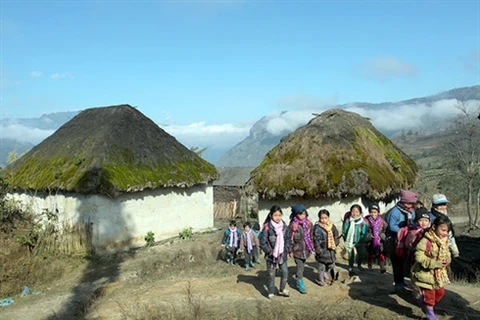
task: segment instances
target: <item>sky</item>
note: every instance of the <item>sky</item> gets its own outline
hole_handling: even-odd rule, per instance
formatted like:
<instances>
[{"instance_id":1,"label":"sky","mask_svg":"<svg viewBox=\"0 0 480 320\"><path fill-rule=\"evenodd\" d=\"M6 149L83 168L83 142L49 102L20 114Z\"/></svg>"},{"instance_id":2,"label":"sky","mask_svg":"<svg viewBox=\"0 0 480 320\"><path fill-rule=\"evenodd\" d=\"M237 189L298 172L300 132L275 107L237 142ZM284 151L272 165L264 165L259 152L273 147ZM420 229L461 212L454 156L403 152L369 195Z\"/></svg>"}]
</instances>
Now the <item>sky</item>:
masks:
<instances>
[{"instance_id":1,"label":"sky","mask_svg":"<svg viewBox=\"0 0 480 320\"><path fill-rule=\"evenodd\" d=\"M254 122L266 115L275 115L282 111L321 110L337 104L362 101L367 102L397 101L434 94L453 88L480 84L480 0L464 1L195 1L16 1L0 0L0 118L37 117L44 113L81 110L87 108L127 103L134 106L169 132L192 144L201 144L206 139L218 138L217 146L232 145L243 139Z\"/></svg>"}]
</instances>

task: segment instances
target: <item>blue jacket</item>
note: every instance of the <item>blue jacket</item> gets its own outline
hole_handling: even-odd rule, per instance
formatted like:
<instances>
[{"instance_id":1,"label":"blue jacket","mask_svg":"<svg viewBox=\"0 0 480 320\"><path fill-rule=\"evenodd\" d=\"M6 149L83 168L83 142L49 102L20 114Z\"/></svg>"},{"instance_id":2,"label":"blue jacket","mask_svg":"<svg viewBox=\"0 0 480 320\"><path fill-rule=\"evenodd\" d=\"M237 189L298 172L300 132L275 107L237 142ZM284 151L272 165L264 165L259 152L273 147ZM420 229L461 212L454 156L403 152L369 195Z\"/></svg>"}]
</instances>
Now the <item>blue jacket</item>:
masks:
<instances>
[{"instance_id":1,"label":"blue jacket","mask_svg":"<svg viewBox=\"0 0 480 320\"><path fill-rule=\"evenodd\" d=\"M224 233L223 237L222 242L225 246L229 246L230 241L230 237L232 237L232 233L230 228L227 228ZM237 243L233 245L235 246L233 247L239 248L240 242L240 232L238 228L236 229L237 237Z\"/></svg>"},{"instance_id":2,"label":"blue jacket","mask_svg":"<svg viewBox=\"0 0 480 320\"><path fill-rule=\"evenodd\" d=\"M411 224L415 219L415 213L413 210L412 213L411 220L409 221L405 214L400 210L398 206L393 207L388 213L386 221L388 225L387 230L387 235L386 233L387 238L394 237L396 237L396 235L400 228L404 227Z\"/></svg>"}]
</instances>

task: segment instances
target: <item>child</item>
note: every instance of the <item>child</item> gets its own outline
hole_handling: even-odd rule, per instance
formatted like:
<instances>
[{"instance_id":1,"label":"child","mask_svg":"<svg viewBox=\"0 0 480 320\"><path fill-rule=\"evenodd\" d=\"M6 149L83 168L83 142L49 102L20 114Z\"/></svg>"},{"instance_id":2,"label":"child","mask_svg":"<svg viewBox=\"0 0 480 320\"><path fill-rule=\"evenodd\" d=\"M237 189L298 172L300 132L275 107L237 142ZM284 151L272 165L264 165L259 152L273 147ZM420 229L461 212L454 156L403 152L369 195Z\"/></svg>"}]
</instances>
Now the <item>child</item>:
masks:
<instances>
[{"instance_id":1,"label":"child","mask_svg":"<svg viewBox=\"0 0 480 320\"><path fill-rule=\"evenodd\" d=\"M294 258L296 265L296 281L299 292L303 294L307 293L307 290L304 285L303 276L306 259L315 251L312 239L313 235L313 227L312 223L308 218L308 214L306 209L301 203L292 207L290 218L290 222L287 233L289 239L291 239L291 245L289 248L289 256Z\"/></svg>"},{"instance_id":2,"label":"child","mask_svg":"<svg viewBox=\"0 0 480 320\"><path fill-rule=\"evenodd\" d=\"M397 248L396 252L398 256L404 260L404 268L405 276L410 276L410 271L415 261L415 252L417 244L423 236L425 232L430 226L430 216L426 208L420 208L416 210L415 219L415 223L412 225L407 227L401 228L397 234L397 237L400 238L402 234L406 234L405 235L404 239L398 239Z\"/></svg>"},{"instance_id":3,"label":"child","mask_svg":"<svg viewBox=\"0 0 480 320\"><path fill-rule=\"evenodd\" d=\"M448 246L449 232L451 228L451 223L448 217L439 217L434 220L433 225L429 231L425 232L424 236L417 245L415 253L415 263L412 269L412 282L415 287L417 295L417 300L421 306L423 311L429 320L438 320L434 312L434 307L443 297L445 293L445 285L449 283L447 268L451 261L451 254Z\"/></svg>"},{"instance_id":4,"label":"child","mask_svg":"<svg viewBox=\"0 0 480 320\"><path fill-rule=\"evenodd\" d=\"M367 265L369 270L372 270L373 259L378 259L381 273L386 273L385 264L386 259L385 252L385 245L386 233L387 225L380 215L380 210L378 204L372 204L369 208L369 215L364 218L366 223L369 228L369 233L367 237L366 247L367 251Z\"/></svg>"},{"instance_id":5,"label":"child","mask_svg":"<svg viewBox=\"0 0 480 320\"><path fill-rule=\"evenodd\" d=\"M254 222L253 228L252 228L254 232L255 232L258 239L260 239L261 230L260 226L258 222L256 222L255 224ZM254 254L254 262L258 264L262 263L261 262L259 258L260 253L260 249L258 245Z\"/></svg>"},{"instance_id":6,"label":"child","mask_svg":"<svg viewBox=\"0 0 480 320\"><path fill-rule=\"evenodd\" d=\"M254 267L255 263L253 260L258 247L259 247L259 241L257 237L255 232L251 228L250 222L245 222L243 226L244 227L244 231L241 236L240 243L240 251L245 252L245 270L248 271L250 267Z\"/></svg>"},{"instance_id":7,"label":"child","mask_svg":"<svg viewBox=\"0 0 480 320\"><path fill-rule=\"evenodd\" d=\"M275 283L276 267L278 266L281 272L281 278L279 291L279 295L287 297L289 296L289 291L286 287L288 276L287 253L290 242L286 235L287 225L282 219L282 209L278 206L272 206L268 215L265 220L260 238L260 248L265 252L265 256L267 267L268 276L267 280L268 294L268 298L273 298L275 293Z\"/></svg>"},{"instance_id":8,"label":"child","mask_svg":"<svg viewBox=\"0 0 480 320\"><path fill-rule=\"evenodd\" d=\"M222 241L222 246L225 246L226 250L226 262L234 266L237 255L237 250L239 249L240 239L240 233L236 226L236 220L231 220L228 228L225 230Z\"/></svg>"},{"instance_id":9,"label":"child","mask_svg":"<svg viewBox=\"0 0 480 320\"><path fill-rule=\"evenodd\" d=\"M349 266L349 271L350 275L354 274L353 268L355 260L357 261L358 270L362 271L363 269L361 265L365 258L365 243L368 232L368 227L362 216L362 209L360 205L354 204L350 209L350 213L344 221L342 228L342 235L345 241L345 249L348 254Z\"/></svg>"},{"instance_id":10,"label":"child","mask_svg":"<svg viewBox=\"0 0 480 320\"><path fill-rule=\"evenodd\" d=\"M323 209L318 212L319 221L315 223L314 227L313 240L314 238L315 258L318 263L318 278L316 281L320 286L324 286L329 274L331 280L330 284L332 284L335 279L336 248L339 242L339 234L337 228L329 218L330 214L328 210Z\"/></svg>"}]
</instances>

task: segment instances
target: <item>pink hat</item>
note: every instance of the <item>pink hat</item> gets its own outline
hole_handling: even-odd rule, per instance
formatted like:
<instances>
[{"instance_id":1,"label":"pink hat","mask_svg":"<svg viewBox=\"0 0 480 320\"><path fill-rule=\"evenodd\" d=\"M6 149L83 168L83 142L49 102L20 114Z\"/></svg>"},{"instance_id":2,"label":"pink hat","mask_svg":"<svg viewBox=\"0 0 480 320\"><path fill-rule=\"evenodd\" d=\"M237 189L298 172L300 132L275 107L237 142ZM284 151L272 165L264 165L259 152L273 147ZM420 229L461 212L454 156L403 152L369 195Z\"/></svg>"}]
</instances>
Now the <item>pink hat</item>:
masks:
<instances>
[{"instance_id":1,"label":"pink hat","mask_svg":"<svg viewBox=\"0 0 480 320\"><path fill-rule=\"evenodd\" d=\"M405 203L415 203L417 200L418 195L414 192L406 190L401 190L400 195L400 202Z\"/></svg>"}]
</instances>

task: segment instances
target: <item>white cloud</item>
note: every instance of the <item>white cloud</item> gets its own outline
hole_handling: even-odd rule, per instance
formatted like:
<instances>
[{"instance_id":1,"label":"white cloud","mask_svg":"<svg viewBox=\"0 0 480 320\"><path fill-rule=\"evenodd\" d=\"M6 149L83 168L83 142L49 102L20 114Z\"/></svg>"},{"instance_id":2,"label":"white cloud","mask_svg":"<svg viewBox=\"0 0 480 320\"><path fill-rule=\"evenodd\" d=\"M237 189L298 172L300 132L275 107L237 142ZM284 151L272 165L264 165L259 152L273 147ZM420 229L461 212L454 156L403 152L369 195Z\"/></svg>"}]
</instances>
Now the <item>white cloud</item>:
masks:
<instances>
[{"instance_id":1,"label":"white cloud","mask_svg":"<svg viewBox=\"0 0 480 320\"><path fill-rule=\"evenodd\" d=\"M58 80L64 78L73 79L73 77L70 73L66 72L62 72L64 73L55 73L51 75L51 79L56 80Z\"/></svg>"},{"instance_id":2,"label":"white cloud","mask_svg":"<svg viewBox=\"0 0 480 320\"><path fill-rule=\"evenodd\" d=\"M0 128L0 137L5 138L16 139L20 141L24 141L29 142L33 144L38 144L55 131L51 130L43 130L36 128L27 127L20 124L11 123L13 124L1 125Z\"/></svg>"},{"instance_id":3,"label":"white cloud","mask_svg":"<svg viewBox=\"0 0 480 320\"><path fill-rule=\"evenodd\" d=\"M40 77L42 74L42 72L36 71L32 71L30 74L30 76L35 77Z\"/></svg>"},{"instance_id":4,"label":"white cloud","mask_svg":"<svg viewBox=\"0 0 480 320\"><path fill-rule=\"evenodd\" d=\"M208 125L204 122L198 122L187 125L176 125L174 124L161 126L164 130L173 136L183 144L188 147L196 146L197 147L206 147L219 149L224 148L230 148L245 138L249 133L249 131L253 123L228 123L217 125Z\"/></svg>"},{"instance_id":5,"label":"white cloud","mask_svg":"<svg viewBox=\"0 0 480 320\"><path fill-rule=\"evenodd\" d=\"M427 104L417 104L390 106L388 109L380 109L370 110L356 107L354 104L345 108L348 111L355 112L365 117L370 118L373 125L379 130L383 132L412 129L413 130L421 131L426 128L427 123L433 123L439 120L444 120L453 118L459 112L456 106L458 102L456 99L450 99L448 100L442 100L435 102L431 105Z\"/></svg>"},{"instance_id":6,"label":"white cloud","mask_svg":"<svg viewBox=\"0 0 480 320\"><path fill-rule=\"evenodd\" d=\"M279 113L273 113L267 116L267 121L265 129L272 135L277 135L286 134L293 131L299 127L307 123L310 119L314 117L311 113L316 111L314 109L308 110L304 110L297 111L287 111Z\"/></svg>"},{"instance_id":7,"label":"white cloud","mask_svg":"<svg viewBox=\"0 0 480 320\"><path fill-rule=\"evenodd\" d=\"M389 78L398 77L414 77L417 73L417 67L413 64L403 60L393 57L377 57L363 62L361 66L359 66L357 70L364 76L371 79L376 80L385 80Z\"/></svg>"}]
</instances>

